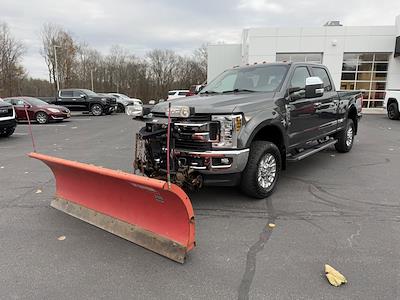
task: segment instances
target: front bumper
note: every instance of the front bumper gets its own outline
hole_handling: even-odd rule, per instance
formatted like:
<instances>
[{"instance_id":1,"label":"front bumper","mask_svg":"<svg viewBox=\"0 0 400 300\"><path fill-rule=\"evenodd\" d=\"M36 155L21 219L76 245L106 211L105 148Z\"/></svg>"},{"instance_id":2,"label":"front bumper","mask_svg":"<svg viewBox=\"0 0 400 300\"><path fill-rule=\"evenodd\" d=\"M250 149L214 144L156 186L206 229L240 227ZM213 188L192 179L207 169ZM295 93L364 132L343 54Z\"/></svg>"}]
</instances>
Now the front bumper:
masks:
<instances>
[{"instance_id":1,"label":"front bumper","mask_svg":"<svg viewBox=\"0 0 400 300\"><path fill-rule=\"evenodd\" d=\"M142 107L134 106L131 105L126 107L126 114L133 117L138 117L143 116L143 109Z\"/></svg>"},{"instance_id":2,"label":"front bumper","mask_svg":"<svg viewBox=\"0 0 400 300\"><path fill-rule=\"evenodd\" d=\"M51 114L50 117L52 120L62 120L67 119L71 117L71 114L69 113L59 113L57 114Z\"/></svg>"},{"instance_id":3,"label":"front bumper","mask_svg":"<svg viewBox=\"0 0 400 300\"><path fill-rule=\"evenodd\" d=\"M249 154L249 149L233 150L207 151L202 152L198 151L191 151L175 149L174 154L179 163L186 165L191 169L195 170L202 174L221 174L240 173L245 169Z\"/></svg>"},{"instance_id":4,"label":"front bumper","mask_svg":"<svg viewBox=\"0 0 400 300\"><path fill-rule=\"evenodd\" d=\"M0 129L1 133L3 131L11 128L15 128L17 125L17 123L15 119L10 119L6 120L0 120Z\"/></svg>"}]
</instances>

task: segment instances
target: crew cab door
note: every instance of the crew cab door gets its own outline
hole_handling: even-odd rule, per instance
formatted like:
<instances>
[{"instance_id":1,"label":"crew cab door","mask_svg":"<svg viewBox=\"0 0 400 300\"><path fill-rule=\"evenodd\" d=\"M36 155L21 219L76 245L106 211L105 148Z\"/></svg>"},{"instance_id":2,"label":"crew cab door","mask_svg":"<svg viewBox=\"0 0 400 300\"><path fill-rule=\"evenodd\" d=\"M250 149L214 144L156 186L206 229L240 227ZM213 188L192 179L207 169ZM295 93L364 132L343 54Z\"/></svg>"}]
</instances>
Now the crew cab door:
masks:
<instances>
[{"instance_id":1,"label":"crew cab door","mask_svg":"<svg viewBox=\"0 0 400 300\"><path fill-rule=\"evenodd\" d=\"M318 131L320 124L319 116L315 113L315 103L318 103L315 98L306 98L306 79L312 76L308 67L299 65L295 68L289 81L287 103L286 107L289 117L288 121L289 125L288 129L290 148L295 148L304 144L318 135Z\"/></svg>"},{"instance_id":2,"label":"crew cab door","mask_svg":"<svg viewBox=\"0 0 400 300\"><path fill-rule=\"evenodd\" d=\"M319 97L314 98L315 115L317 115L319 123L319 134L324 136L336 131L338 123L338 110L339 100L338 93L334 89L333 85L327 71L324 67L320 66L312 66L311 69L313 76L319 77L323 81L324 85L324 93Z\"/></svg>"},{"instance_id":3,"label":"crew cab door","mask_svg":"<svg viewBox=\"0 0 400 300\"><path fill-rule=\"evenodd\" d=\"M59 105L67 107L72 110L74 110L74 106L76 105L73 100L73 91L71 90L65 90L67 91L62 90L58 92L60 93L59 94L57 98L57 105Z\"/></svg>"},{"instance_id":4,"label":"crew cab door","mask_svg":"<svg viewBox=\"0 0 400 300\"><path fill-rule=\"evenodd\" d=\"M77 90L75 91L73 91L73 100L77 111L78 110L87 110L89 109L89 105L87 104L89 103L88 96L81 91Z\"/></svg>"}]
</instances>

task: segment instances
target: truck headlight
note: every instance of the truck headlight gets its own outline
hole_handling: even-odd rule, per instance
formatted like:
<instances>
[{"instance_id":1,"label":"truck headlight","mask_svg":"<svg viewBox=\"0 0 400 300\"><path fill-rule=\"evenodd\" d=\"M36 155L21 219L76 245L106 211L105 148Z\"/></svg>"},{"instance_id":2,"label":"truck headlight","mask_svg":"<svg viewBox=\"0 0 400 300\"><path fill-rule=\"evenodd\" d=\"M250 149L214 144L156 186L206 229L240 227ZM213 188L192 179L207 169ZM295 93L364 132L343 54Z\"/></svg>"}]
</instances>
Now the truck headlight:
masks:
<instances>
[{"instance_id":1,"label":"truck headlight","mask_svg":"<svg viewBox=\"0 0 400 300\"><path fill-rule=\"evenodd\" d=\"M242 115L215 115L211 117L213 121L218 121L220 124L220 135L219 142L211 144L214 148L237 148L237 141L238 135L242 126Z\"/></svg>"},{"instance_id":2,"label":"truck headlight","mask_svg":"<svg viewBox=\"0 0 400 300\"><path fill-rule=\"evenodd\" d=\"M191 112L191 111L190 107L186 106L171 106L170 116L174 118L187 118L190 116ZM169 112L169 108L167 107L165 111L165 115L168 116Z\"/></svg>"}]
</instances>

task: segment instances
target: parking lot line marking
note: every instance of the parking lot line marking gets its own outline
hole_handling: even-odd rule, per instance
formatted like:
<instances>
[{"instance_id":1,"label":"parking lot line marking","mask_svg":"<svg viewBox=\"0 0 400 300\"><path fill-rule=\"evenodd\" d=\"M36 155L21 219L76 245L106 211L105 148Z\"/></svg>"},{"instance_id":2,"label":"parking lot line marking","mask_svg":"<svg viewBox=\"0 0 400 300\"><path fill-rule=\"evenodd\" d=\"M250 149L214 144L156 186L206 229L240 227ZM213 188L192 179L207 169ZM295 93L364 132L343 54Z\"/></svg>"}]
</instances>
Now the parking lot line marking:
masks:
<instances>
[{"instance_id":1,"label":"parking lot line marking","mask_svg":"<svg viewBox=\"0 0 400 300\"><path fill-rule=\"evenodd\" d=\"M52 127L64 127L68 125L64 124L46 124L42 125L36 124L32 126L33 129L39 127L49 128ZM20 124L17 126L28 126L28 124Z\"/></svg>"}]
</instances>

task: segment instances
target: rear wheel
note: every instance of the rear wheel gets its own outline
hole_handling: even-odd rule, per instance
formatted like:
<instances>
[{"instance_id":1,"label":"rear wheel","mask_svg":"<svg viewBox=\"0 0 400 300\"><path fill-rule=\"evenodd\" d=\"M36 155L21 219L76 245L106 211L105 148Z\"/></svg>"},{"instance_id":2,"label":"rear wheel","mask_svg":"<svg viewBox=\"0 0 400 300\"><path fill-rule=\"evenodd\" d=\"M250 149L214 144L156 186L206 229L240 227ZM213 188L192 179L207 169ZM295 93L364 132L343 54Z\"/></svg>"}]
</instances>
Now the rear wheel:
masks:
<instances>
[{"instance_id":1,"label":"rear wheel","mask_svg":"<svg viewBox=\"0 0 400 300\"><path fill-rule=\"evenodd\" d=\"M44 112L38 112L35 116L36 121L40 124L46 124L48 121L48 115Z\"/></svg>"},{"instance_id":2,"label":"rear wheel","mask_svg":"<svg viewBox=\"0 0 400 300\"><path fill-rule=\"evenodd\" d=\"M355 128L354 123L352 119L348 119L346 128L340 132L338 133L336 137L338 141L335 145L335 147L338 152L345 153L350 151L352 147L354 142Z\"/></svg>"},{"instance_id":3,"label":"rear wheel","mask_svg":"<svg viewBox=\"0 0 400 300\"><path fill-rule=\"evenodd\" d=\"M389 119L394 120L398 120L400 116L399 108L397 103L390 103L387 109L387 114Z\"/></svg>"},{"instance_id":4,"label":"rear wheel","mask_svg":"<svg viewBox=\"0 0 400 300\"><path fill-rule=\"evenodd\" d=\"M103 109L102 105L98 104L93 104L91 107L91 113L95 116L101 116L103 113Z\"/></svg>"},{"instance_id":5,"label":"rear wheel","mask_svg":"<svg viewBox=\"0 0 400 300\"><path fill-rule=\"evenodd\" d=\"M281 155L277 146L271 142L261 141L256 141L251 144L249 158L245 169L243 172L240 186L242 191L249 196L260 199L268 197L274 190L280 174L281 168Z\"/></svg>"}]
</instances>

